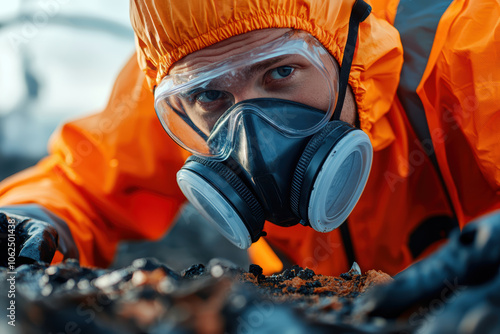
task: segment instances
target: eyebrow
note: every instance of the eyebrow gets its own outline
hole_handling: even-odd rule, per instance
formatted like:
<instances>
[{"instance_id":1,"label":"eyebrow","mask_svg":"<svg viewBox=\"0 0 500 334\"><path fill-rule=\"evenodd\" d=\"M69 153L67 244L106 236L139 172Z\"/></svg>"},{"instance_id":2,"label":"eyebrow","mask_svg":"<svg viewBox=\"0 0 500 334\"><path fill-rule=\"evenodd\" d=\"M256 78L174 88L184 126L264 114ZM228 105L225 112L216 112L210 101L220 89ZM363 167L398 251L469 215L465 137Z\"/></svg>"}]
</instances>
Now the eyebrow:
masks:
<instances>
[{"instance_id":1,"label":"eyebrow","mask_svg":"<svg viewBox=\"0 0 500 334\"><path fill-rule=\"evenodd\" d=\"M263 61L253 65L244 67L241 71L246 76L253 73L264 70L270 67L275 64L280 62L292 56L290 55L283 55ZM216 78L211 80L209 85L205 88L217 89L220 87L224 87L224 85L220 82L221 78ZM180 94L182 98L186 98L190 96L195 93L199 90L204 90L202 89L194 89L187 91Z\"/></svg>"},{"instance_id":2,"label":"eyebrow","mask_svg":"<svg viewBox=\"0 0 500 334\"><path fill-rule=\"evenodd\" d=\"M260 71L265 70L270 67L277 63L278 63L292 56L290 55L283 55L259 62L250 66L246 66L241 69L241 73L242 73L244 77L246 77L252 74ZM211 85L214 89L215 88L219 87L224 85L219 83L220 78L217 78L212 81L210 87Z\"/></svg>"},{"instance_id":3,"label":"eyebrow","mask_svg":"<svg viewBox=\"0 0 500 334\"><path fill-rule=\"evenodd\" d=\"M275 64L284 60L285 59L290 57L290 55L284 55L282 56L281 56L269 59L250 66L251 67L246 67L244 70L245 73L250 73L255 72L266 69L271 66Z\"/></svg>"}]
</instances>

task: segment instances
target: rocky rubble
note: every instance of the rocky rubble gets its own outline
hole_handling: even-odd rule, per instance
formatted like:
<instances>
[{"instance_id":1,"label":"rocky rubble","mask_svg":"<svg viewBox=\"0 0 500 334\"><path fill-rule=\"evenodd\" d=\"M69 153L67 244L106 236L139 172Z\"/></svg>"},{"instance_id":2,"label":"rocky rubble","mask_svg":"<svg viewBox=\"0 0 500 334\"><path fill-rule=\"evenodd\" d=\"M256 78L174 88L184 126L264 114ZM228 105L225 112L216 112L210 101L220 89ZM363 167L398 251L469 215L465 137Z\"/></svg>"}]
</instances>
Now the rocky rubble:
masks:
<instances>
[{"instance_id":1,"label":"rocky rubble","mask_svg":"<svg viewBox=\"0 0 500 334\"><path fill-rule=\"evenodd\" d=\"M45 266L40 264L24 265L17 269L16 280L16 297L17 313L16 332L35 333L200 333L303 333L388 333L397 330L392 324L352 315L353 300L373 285L390 281L391 277L380 272L370 271L363 275L355 268L339 277L332 277L315 274L312 270L295 266L279 274L264 276L260 267L253 265L246 271L225 260L214 259L206 266L200 264L194 265L179 274L153 259L137 259L130 266L115 270L82 268L76 260L69 260L56 266ZM0 268L0 288L4 291L7 274L6 269Z\"/></svg>"}]
</instances>

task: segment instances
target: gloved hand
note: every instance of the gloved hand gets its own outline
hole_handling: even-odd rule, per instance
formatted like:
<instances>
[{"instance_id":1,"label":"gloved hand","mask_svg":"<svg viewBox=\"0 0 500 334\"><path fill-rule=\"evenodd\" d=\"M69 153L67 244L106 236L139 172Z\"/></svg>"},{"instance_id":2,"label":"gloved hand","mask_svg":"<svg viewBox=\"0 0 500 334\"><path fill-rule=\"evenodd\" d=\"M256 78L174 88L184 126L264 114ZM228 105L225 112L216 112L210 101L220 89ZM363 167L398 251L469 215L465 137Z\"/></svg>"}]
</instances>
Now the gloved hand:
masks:
<instances>
[{"instance_id":1,"label":"gloved hand","mask_svg":"<svg viewBox=\"0 0 500 334\"><path fill-rule=\"evenodd\" d=\"M46 222L26 217L8 213L4 211L0 211L0 234L2 238L0 241L0 266L7 267L12 270L12 254L15 260L13 265L17 267L23 264L30 264L38 261L50 263L58 247L58 234L55 228ZM14 235L15 241L15 246L12 242L13 240L12 235Z\"/></svg>"},{"instance_id":2,"label":"gloved hand","mask_svg":"<svg viewBox=\"0 0 500 334\"><path fill-rule=\"evenodd\" d=\"M451 234L449 242L438 251L429 257L413 265L395 276L395 281L389 285L376 287L364 297L357 300L356 307L358 313L370 316L378 316L386 318L393 318L405 314L410 321L417 322L417 317L428 311L432 314L433 308L440 309L451 307L461 293L467 289L477 288L500 279L499 271L500 263L500 212L497 211L466 226L461 233L457 231ZM485 298L485 294L477 294L477 298ZM471 303L470 299L467 303Z\"/></svg>"},{"instance_id":3,"label":"gloved hand","mask_svg":"<svg viewBox=\"0 0 500 334\"><path fill-rule=\"evenodd\" d=\"M446 302L442 301L436 301L432 311L425 314L420 314L416 313L410 321L410 325L418 327L418 333L435 334L457 333L464 334L495 334L500 333L500 323L498 315L500 314L500 275L497 275L493 280L481 285L467 287L455 292Z\"/></svg>"}]
</instances>

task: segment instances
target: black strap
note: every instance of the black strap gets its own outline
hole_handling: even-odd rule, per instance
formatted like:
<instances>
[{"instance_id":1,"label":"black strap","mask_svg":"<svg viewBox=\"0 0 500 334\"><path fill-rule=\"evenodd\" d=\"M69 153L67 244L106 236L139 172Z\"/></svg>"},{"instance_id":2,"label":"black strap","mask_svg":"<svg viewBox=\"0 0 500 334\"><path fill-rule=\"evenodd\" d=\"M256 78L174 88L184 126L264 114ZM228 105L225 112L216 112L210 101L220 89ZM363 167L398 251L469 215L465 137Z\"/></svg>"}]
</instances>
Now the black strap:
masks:
<instances>
[{"instance_id":1,"label":"black strap","mask_svg":"<svg viewBox=\"0 0 500 334\"><path fill-rule=\"evenodd\" d=\"M190 118L185 112L181 112L168 103L173 111L189 125L202 139L206 141L208 140L208 136L194 124Z\"/></svg>"},{"instance_id":2,"label":"black strap","mask_svg":"<svg viewBox=\"0 0 500 334\"><path fill-rule=\"evenodd\" d=\"M371 8L367 3L362 0L356 0L353 6L349 22L349 29L341 66L339 77L339 94L335 110L332 119L339 121L347 89L349 76L357 41L359 24L365 20L371 12ZM347 221L347 219L339 228L344 246L344 247L349 267L356 259L353 244Z\"/></svg>"},{"instance_id":3,"label":"black strap","mask_svg":"<svg viewBox=\"0 0 500 334\"><path fill-rule=\"evenodd\" d=\"M344 247L349 268L350 270L350 265L351 267L354 262L356 262L356 258L352 241L351 235L348 224L347 220L339 227Z\"/></svg>"},{"instance_id":4,"label":"black strap","mask_svg":"<svg viewBox=\"0 0 500 334\"><path fill-rule=\"evenodd\" d=\"M409 236L408 245L414 259L418 258L427 248L436 242L447 239L452 231L459 228L459 225L456 218L442 215L440 216L435 216L429 217L418 225Z\"/></svg>"},{"instance_id":5,"label":"black strap","mask_svg":"<svg viewBox=\"0 0 500 334\"><path fill-rule=\"evenodd\" d=\"M352 10L349 22L349 28L348 35L345 47L339 76L339 94L335 110L332 119L339 121L346 93L350 71L357 42L359 24L367 18L371 11L371 6L362 0L356 0Z\"/></svg>"}]
</instances>

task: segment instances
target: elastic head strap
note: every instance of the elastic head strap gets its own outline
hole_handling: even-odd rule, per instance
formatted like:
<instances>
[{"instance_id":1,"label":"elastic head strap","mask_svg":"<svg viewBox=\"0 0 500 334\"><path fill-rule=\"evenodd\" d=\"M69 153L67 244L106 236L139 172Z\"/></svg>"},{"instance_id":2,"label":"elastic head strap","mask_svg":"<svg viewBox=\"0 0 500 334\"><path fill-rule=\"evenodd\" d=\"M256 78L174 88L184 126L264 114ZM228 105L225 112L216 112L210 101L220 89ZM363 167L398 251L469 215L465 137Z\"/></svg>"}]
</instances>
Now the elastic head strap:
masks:
<instances>
[{"instance_id":1,"label":"elastic head strap","mask_svg":"<svg viewBox=\"0 0 500 334\"><path fill-rule=\"evenodd\" d=\"M339 77L339 94L335 110L332 119L335 120L339 120L343 106L347 88L350 71L356 46L358 33L359 24L367 18L371 11L371 6L362 0L356 0L353 6L349 22L349 29L341 66Z\"/></svg>"},{"instance_id":2,"label":"elastic head strap","mask_svg":"<svg viewBox=\"0 0 500 334\"><path fill-rule=\"evenodd\" d=\"M208 140L208 136L200 129L198 128L187 114L183 112L181 112L172 106L171 107L172 109L180 118L184 120L184 122L188 124L200 137L206 141Z\"/></svg>"}]
</instances>

